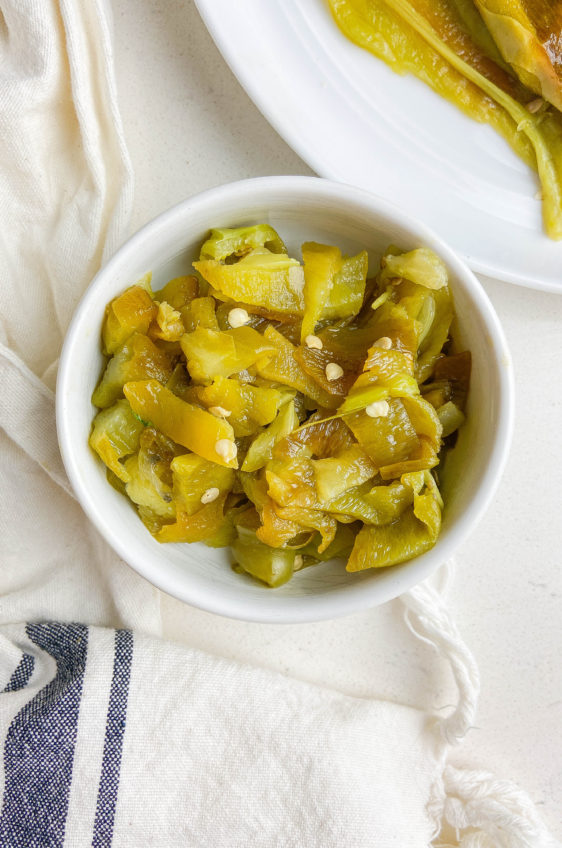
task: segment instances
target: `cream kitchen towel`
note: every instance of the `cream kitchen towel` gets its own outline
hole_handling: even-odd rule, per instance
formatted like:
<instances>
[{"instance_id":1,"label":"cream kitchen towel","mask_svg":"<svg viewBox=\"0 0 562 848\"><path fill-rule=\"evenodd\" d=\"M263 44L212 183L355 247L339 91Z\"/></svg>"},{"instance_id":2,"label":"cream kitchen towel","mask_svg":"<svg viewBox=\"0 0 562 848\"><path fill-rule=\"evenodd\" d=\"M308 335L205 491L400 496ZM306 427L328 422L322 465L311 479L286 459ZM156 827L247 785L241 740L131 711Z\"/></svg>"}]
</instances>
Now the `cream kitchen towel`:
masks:
<instances>
[{"instance_id":1,"label":"cream kitchen towel","mask_svg":"<svg viewBox=\"0 0 562 848\"><path fill-rule=\"evenodd\" d=\"M549 848L554 845L525 795L488 775L455 770L447 762L448 752L473 723L478 684L476 668L437 593L421 586L405 597L408 624L449 662L459 690L458 705L441 720L401 705L352 698L154 639L161 627L157 592L118 560L92 529L72 497L56 445L52 385L62 338L77 300L98 267L125 236L133 183L116 104L108 10L100 0L0 0L0 428L0 707L1 771L0 847L4 848L197 846L278 848L416 848L453 842L466 848Z\"/></svg>"},{"instance_id":2,"label":"cream kitchen towel","mask_svg":"<svg viewBox=\"0 0 562 848\"><path fill-rule=\"evenodd\" d=\"M59 0L1 0L0 5L0 223L2 307L0 317L0 341L11 348L40 377L57 359L64 334L79 297L105 257L113 252L125 234L132 200L132 175L117 109L111 43L106 6L102 0Z\"/></svg>"},{"instance_id":3,"label":"cream kitchen towel","mask_svg":"<svg viewBox=\"0 0 562 848\"><path fill-rule=\"evenodd\" d=\"M426 810L428 800L438 800L441 749L433 733L425 731L429 718L419 711L386 703L352 698L122 630L112 631L80 625L47 623L12 629L12 638L21 649L21 658L1 695L0 732L4 742L4 801L0 821L0 845L15 848L46 846L149 848L275 848L371 848L426 848L432 836L432 821Z\"/></svg>"},{"instance_id":4,"label":"cream kitchen towel","mask_svg":"<svg viewBox=\"0 0 562 848\"><path fill-rule=\"evenodd\" d=\"M15 621L35 617L76 618L87 622L144 627L145 632L160 632L158 593L114 556L85 520L81 510L55 480L66 486L54 435L54 409L52 392L60 346L77 301L104 259L112 254L127 233L133 187L132 173L117 107L108 8L101 0L0 0L0 439L0 489L3 498L0 519L0 621Z\"/></svg>"},{"instance_id":5,"label":"cream kitchen towel","mask_svg":"<svg viewBox=\"0 0 562 848\"><path fill-rule=\"evenodd\" d=\"M70 623L43 622L5 627L0 643L0 737L3 741L3 788L0 818L0 845L12 848L88 848L187 848L420 848L459 845L463 848L555 848L557 843L547 833L528 798L516 788L485 773L455 769L446 763L451 746L463 736L473 720L478 681L474 664L436 591L420 586L406 597L409 625L449 660L459 691L459 702L447 718L438 719L412 708L378 700L354 698L123 629L113 630Z\"/></svg>"}]
</instances>

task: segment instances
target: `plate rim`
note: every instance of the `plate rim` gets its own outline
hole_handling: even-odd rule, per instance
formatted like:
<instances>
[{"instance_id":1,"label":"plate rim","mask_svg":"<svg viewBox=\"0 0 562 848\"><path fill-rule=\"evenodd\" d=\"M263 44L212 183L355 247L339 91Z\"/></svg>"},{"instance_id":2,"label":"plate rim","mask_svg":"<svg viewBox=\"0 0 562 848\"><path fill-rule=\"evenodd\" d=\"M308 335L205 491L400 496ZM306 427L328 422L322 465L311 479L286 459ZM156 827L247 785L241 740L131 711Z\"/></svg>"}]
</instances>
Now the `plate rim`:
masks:
<instances>
[{"instance_id":1,"label":"plate rim","mask_svg":"<svg viewBox=\"0 0 562 848\"><path fill-rule=\"evenodd\" d=\"M318 176L333 181L350 185L354 185L344 173L327 165L316 156L313 147L303 140L297 131L293 130L291 124L282 120L278 112L271 108L259 85L255 84L253 73L246 69L237 54L234 41L228 39L222 28L216 26L216 17L212 10L214 4L208 0L194 0L197 9L210 35L226 63L242 87L263 116L277 133ZM517 273L469 255L459 247L453 246L454 250L473 272L497 282L512 284L522 288L562 295L562 285L530 275ZM438 229L432 224L428 224L433 229Z\"/></svg>"}]
</instances>

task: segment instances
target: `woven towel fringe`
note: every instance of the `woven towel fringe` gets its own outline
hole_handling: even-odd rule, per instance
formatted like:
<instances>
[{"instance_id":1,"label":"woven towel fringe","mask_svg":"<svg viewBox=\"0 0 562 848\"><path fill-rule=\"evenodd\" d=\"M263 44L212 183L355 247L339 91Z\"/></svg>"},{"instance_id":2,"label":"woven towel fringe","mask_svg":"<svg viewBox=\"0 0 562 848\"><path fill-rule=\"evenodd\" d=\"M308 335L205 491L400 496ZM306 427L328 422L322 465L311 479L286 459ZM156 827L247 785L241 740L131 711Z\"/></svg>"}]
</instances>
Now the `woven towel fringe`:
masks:
<instances>
[{"instance_id":1,"label":"woven towel fringe","mask_svg":"<svg viewBox=\"0 0 562 848\"><path fill-rule=\"evenodd\" d=\"M561 844L550 835L542 822L530 797L512 782L498 779L486 771L459 769L445 763L447 748L445 748L443 776L437 780L427 810L434 824L433 848L562 848ZM458 744L474 723L479 692L479 674L474 658L462 638L444 602L442 595L426 582L417 586L400 598L406 607L405 618L407 626L416 637L429 644L449 663L458 691L458 704L448 716L436 720L439 733L447 747ZM436 839L445 824L456 830L457 840L453 845ZM443 584L448 586L448 578L455 565L452 560L444 567L446 572Z\"/></svg>"},{"instance_id":2,"label":"woven towel fringe","mask_svg":"<svg viewBox=\"0 0 562 848\"><path fill-rule=\"evenodd\" d=\"M459 833L464 830L473 828L479 830L460 836L459 848L555 848L561 844L549 834L529 796L510 781L498 779L486 771L458 769L448 765L444 772L443 779L446 796L444 808L444 820Z\"/></svg>"},{"instance_id":3,"label":"woven towel fringe","mask_svg":"<svg viewBox=\"0 0 562 848\"><path fill-rule=\"evenodd\" d=\"M446 742L451 746L464 736L473 724L476 712L480 686L478 669L473 656L463 640L440 594L425 582L415 587L400 598L406 607L405 618L407 626L416 637L433 646L437 651L450 665L459 694L457 706L449 716L439 720L439 730Z\"/></svg>"}]
</instances>

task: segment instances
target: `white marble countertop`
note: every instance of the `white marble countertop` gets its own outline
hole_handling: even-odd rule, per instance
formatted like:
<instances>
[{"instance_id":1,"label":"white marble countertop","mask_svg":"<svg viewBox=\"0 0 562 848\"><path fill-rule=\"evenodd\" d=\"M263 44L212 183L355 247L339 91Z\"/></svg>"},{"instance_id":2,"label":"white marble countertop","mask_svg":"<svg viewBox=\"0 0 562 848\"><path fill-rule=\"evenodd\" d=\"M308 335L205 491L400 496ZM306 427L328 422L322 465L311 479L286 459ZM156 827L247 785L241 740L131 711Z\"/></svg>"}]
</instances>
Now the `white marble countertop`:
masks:
<instances>
[{"instance_id":1,"label":"white marble countertop","mask_svg":"<svg viewBox=\"0 0 562 848\"><path fill-rule=\"evenodd\" d=\"M528 791L556 835L562 837L562 495L562 297L484 280L487 291L503 323L516 367L517 399L515 437L507 470L489 514L457 555L458 568L448 597L459 627L480 665L482 689L477 725L454 755L456 763L488 769L502 777L513 779ZM137 180L132 225L134 230L167 207L192 194L221 183L265 174L311 174L309 169L267 123L237 83L212 42L192 2L181 0L113 0L117 79L126 136ZM360 696L378 696L434 710L451 703L454 696L449 676L428 647L414 640L403 624L399 602L332 622L285 627L250 624L218 618L162 596L166 637L219 654L258 664Z\"/></svg>"}]
</instances>

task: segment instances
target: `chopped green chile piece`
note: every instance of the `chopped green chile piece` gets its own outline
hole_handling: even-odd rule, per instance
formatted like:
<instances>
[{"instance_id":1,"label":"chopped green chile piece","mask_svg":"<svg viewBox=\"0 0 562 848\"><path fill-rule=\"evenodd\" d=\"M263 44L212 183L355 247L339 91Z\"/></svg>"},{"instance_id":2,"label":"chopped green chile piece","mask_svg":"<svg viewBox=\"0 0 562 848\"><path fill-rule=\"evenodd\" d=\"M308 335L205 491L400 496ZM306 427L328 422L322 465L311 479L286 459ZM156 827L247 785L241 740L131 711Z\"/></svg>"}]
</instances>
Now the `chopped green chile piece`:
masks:
<instances>
[{"instance_id":1,"label":"chopped green chile piece","mask_svg":"<svg viewBox=\"0 0 562 848\"><path fill-rule=\"evenodd\" d=\"M161 347L174 355L179 352L178 343L185 331L185 327L180 312L165 301L159 304L157 316L149 329L149 336L154 339L156 343L162 342Z\"/></svg>"},{"instance_id":2,"label":"chopped green chile piece","mask_svg":"<svg viewBox=\"0 0 562 848\"><path fill-rule=\"evenodd\" d=\"M335 247L314 242L306 242L302 246L305 282L304 296L305 306L300 340L304 341L307 335L314 334L317 323L324 319L334 319L355 316L361 308L365 291L368 262L367 252L363 251L355 257L342 257L341 251Z\"/></svg>"},{"instance_id":3,"label":"chopped green chile piece","mask_svg":"<svg viewBox=\"0 0 562 848\"><path fill-rule=\"evenodd\" d=\"M316 491L321 502L329 501L349 489L360 485L373 477L376 473L377 469L373 462L359 445L355 445L331 457L312 461L315 477Z\"/></svg>"},{"instance_id":4,"label":"chopped green chile piece","mask_svg":"<svg viewBox=\"0 0 562 848\"><path fill-rule=\"evenodd\" d=\"M397 308L404 311L410 319L415 319L414 325L416 332L418 350L432 325L435 315L435 296L434 291L410 281L403 279L393 281L391 289L394 297L398 299ZM383 275L383 271L378 279L380 285Z\"/></svg>"},{"instance_id":5,"label":"chopped green chile piece","mask_svg":"<svg viewBox=\"0 0 562 848\"><path fill-rule=\"evenodd\" d=\"M356 374L362 371L368 351L376 340L384 334L379 332L371 325L361 327L343 320L330 325L317 333L322 343L322 349L330 355L334 361L338 361L350 374Z\"/></svg>"},{"instance_id":6,"label":"chopped green chile piece","mask_svg":"<svg viewBox=\"0 0 562 848\"><path fill-rule=\"evenodd\" d=\"M261 427L271 423L274 419L283 400L281 393L275 389L241 384L237 379L229 379L218 376L209 387L197 389L197 395L199 400L207 409L221 407L229 413L227 420L233 428L235 437L254 435Z\"/></svg>"},{"instance_id":7,"label":"chopped green chile piece","mask_svg":"<svg viewBox=\"0 0 562 848\"><path fill-rule=\"evenodd\" d=\"M215 548L230 547L237 537L236 528L228 516L225 516L225 520L216 532L209 536L201 540L207 547Z\"/></svg>"},{"instance_id":8,"label":"chopped green chile piece","mask_svg":"<svg viewBox=\"0 0 562 848\"><path fill-rule=\"evenodd\" d=\"M274 457L279 458L286 458L301 452L305 448L311 456L318 458L330 457L352 446L355 442L353 433L340 417L331 417L325 418L316 413L311 416L309 420L295 432L277 444L274 450Z\"/></svg>"},{"instance_id":9,"label":"chopped green chile piece","mask_svg":"<svg viewBox=\"0 0 562 848\"><path fill-rule=\"evenodd\" d=\"M378 308L368 325L372 333L372 338L375 340L381 337L387 337L391 339L393 349L409 355L412 361L417 354L419 339L419 324L409 315L407 310L403 305L388 299Z\"/></svg>"},{"instance_id":10,"label":"chopped green chile piece","mask_svg":"<svg viewBox=\"0 0 562 848\"><path fill-rule=\"evenodd\" d=\"M451 385L446 381L426 383L422 386L423 398L429 402L436 410L450 399L451 395Z\"/></svg>"},{"instance_id":11,"label":"chopped green chile piece","mask_svg":"<svg viewBox=\"0 0 562 848\"><path fill-rule=\"evenodd\" d=\"M323 553L328 547L334 539L337 529L337 522L333 517L320 509L305 508L298 506L289 506L285 507L276 507L275 510L279 518L285 521L294 523L302 531L310 530L319 532L321 536L321 541L318 546L318 552ZM258 537L268 541L261 533L261 527L258 531Z\"/></svg>"},{"instance_id":12,"label":"chopped green chile piece","mask_svg":"<svg viewBox=\"0 0 562 848\"><path fill-rule=\"evenodd\" d=\"M281 407L275 420L261 433L253 440L240 469L244 472L251 472L263 467L272 456L274 445L299 426L299 421L295 411L294 401L290 401Z\"/></svg>"},{"instance_id":13,"label":"chopped green chile piece","mask_svg":"<svg viewBox=\"0 0 562 848\"><path fill-rule=\"evenodd\" d=\"M196 399L195 388L191 385L191 381L185 365L178 363L175 367L170 377L166 383L166 387L176 395L184 400L192 402Z\"/></svg>"},{"instance_id":14,"label":"chopped green chile piece","mask_svg":"<svg viewBox=\"0 0 562 848\"><path fill-rule=\"evenodd\" d=\"M171 280L159 291L154 294L154 300L161 303L166 302L174 309L179 310L185 307L194 299L198 297L198 279L193 275L179 276Z\"/></svg>"},{"instance_id":15,"label":"chopped green chile piece","mask_svg":"<svg viewBox=\"0 0 562 848\"><path fill-rule=\"evenodd\" d=\"M394 481L386 485L378 485L371 488L369 482L344 492L324 505L325 509L336 515L347 515L359 520L366 524L380 525L389 524L399 518L403 511L413 503L413 489L400 481Z\"/></svg>"},{"instance_id":16,"label":"chopped green chile piece","mask_svg":"<svg viewBox=\"0 0 562 848\"><path fill-rule=\"evenodd\" d=\"M222 262L233 256L238 257L258 248L266 248L274 254L286 254L287 250L283 242L275 230L268 225L258 225L231 229L225 228L218 228L212 229L209 238L203 243L200 253L200 260L210 259Z\"/></svg>"},{"instance_id":17,"label":"chopped green chile piece","mask_svg":"<svg viewBox=\"0 0 562 848\"><path fill-rule=\"evenodd\" d=\"M190 333L200 327L213 330L219 330L219 325L216 314L216 302L213 297L209 296L194 298L188 305L182 308L180 312L186 332Z\"/></svg>"},{"instance_id":18,"label":"chopped green chile piece","mask_svg":"<svg viewBox=\"0 0 562 848\"><path fill-rule=\"evenodd\" d=\"M152 272L150 271L143 275L136 281L135 285L142 288L149 294L151 298L155 298L152 289Z\"/></svg>"},{"instance_id":19,"label":"chopped green chile piece","mask_svg":"<svg viewBox=\"0 0 562 848\"><path fill-rule=\"evenodd\" d=\"M314 467L308 456L304 453L290 459L273 459L268 462L265 469L265 475L268 486L268 495L281 507L299 506L305 508L314 508L317 504Z\"/></svg>"},{"instance_id":20,"label":"chopped green chile piece","mask_svg":"<svg viewBox=\"0 0 562 848\"><path fill-rule=\"evenodd\" d=\"M118 398L122 397L124 383L131 381L149 379L154 379L165 383L171 375L172 371L170 358L166 352L160 349L146 336L135 332L117 351L109 360L101 380L92 396L92 402L96 407L105 408L113 405Z\"/></svg>"},{"instance_id":21,"label":"chopped green chile piece","mask_svg":"<svg viewBox=\"0 0 562 848\"><path fill-rule=\"evenodd\" d=\"M354 317L360 311L365 293L368 264L368 255L366 251L362 251L354 257L343 257L341 265L334 278L324 312L325 317L330 319Z\"/></svg>"},{"instance_id":22,"label":"chopped green chile piece","mask_svg":"<svg viewBox=\"0 0 562 848\"><path fill-rule=\"evenodd\" d=\"M314 242L307 242L302 245L305 284L304 291L304 299L305 305L301 333L301 342L309 335L314 333L316 325L324 315L324 309L329 300L334 278L341 264L341 251L337 247L319 244Z\"/></svg>"},{"instance_id":23,"label":"chopped green chile piece","mask_svg":"<svg viewBox=\"0 0 562 848\"><path fill-rule=\"evenodd\" d=\"M135 454L124 461L127 476L126 491L128 498L137 505L150 508L156 515L173 519L176 513L176 508L172 498L171 491L162 491L162 483L155 475L146 473L147 469L139 460L139 455Z\"/></svg>"},{"instance_id":24,"label":"chopped green chile piece","mask_svg":"<svg viewBox=\"0 0 562 848\"><path fill-rule=\"evenodd\" d=\"M263 475L259 475L255 473L239 473L239 478L242 489L248 499L254 506L259 514L269 499L267 492L267 484Z\"/></svg>"},{"instance_id":25,"label":"chopped green chile piece","mask_svg":"<svg viewBox=\"0 0 562 848\"><path fill-rule=\"evenodd\" d=\"M261 524L256 530L256 535L260 541L273 547L283 547L288 546L306 529L290 517L282 517L279 513L280 508L267 494L262 498L261 492L258 497L259 501L254 502L260 518Z\"/></svg>"},{"instance_id":26,"label":"chopped green chile piece","mask_svg":"<svg viewBox=\"0 0 562 848\"><path fill-rule=\"evenodd\" d=\"M437 290L442 288L448 284L448 273L445 264L434 252L426 248L419 248L409 252L396 255L388 255L383 258L383 270L381 276L384 280L396 277L401 277L424 287Z\"/></svg>"},{"instance_id":27,"label":"chopped green chile piece","mask_svg":"<svg viewBox=\"0 0 562 848\"><path fill-rule=\"evenodd\" d=\"M419 334L419 346L423 345L434 323L436 315L436 305L435 298L429 291L422 303L416 318L420 325Z\"/></svg>"},{"instance_id":28,"label":"chopped green chile piece","mask_svg":"<svg viewBox=\"0 0 562 848\"><path fill-rule=\"evenodd\" d=\"M419 394L419 386L412 374L412 361L408 354L394 350L387 350L376 347L372 347L368 352L364 367L364 372L359 375L351 388L343 404L339 407L338 412L344 414L362 409L376 401L388 398L396 398L406 396L415 396Z\"/></svg>"},{"instance_id":29,"label":"chopped green chile piece","mask_svg":"<svg viewBox=\"0 0 562 848\"><path fill-rule=\"evenodd\" d=\"M403 375L413 376L413 363L410 355L402 352L391 349L383 349L376 344L368 350L364 365L364 371L372 372L373 376L377 377L380 382L389 383L394 377Z\"/></svg>"},{"instance_id":30,"label":"chopped green chile piece","mask_svg":"<svg viewBox=\"0 0 562 848\"><path fill-rule=\"evenodd\" d=\"M414 485L413 506L405 510L395 522L379 526L366 526L359 532L347 565L347 570L351 572L361 571L370 568L384 567L404 562L429 550L435 543L441 527L441 511L438 501L430 488L418 494L419 485ZM422 486L424 481L422 472Z\"/></svg>"},{"instance_id":31,"label":"chopped green chile piece","mask_svg":"<svg viewBox=\"0 0 562 848\"><path fill-rule=\"evenodd\" d=\"M296 361L318 386L323 391L333 396L332 405L337 404L344 400L348 391L355 381L356 371L349 369L345 354L336 356L330 350L309 348L305 345L297 348L294 352L294 357ZM327 369L332 362L338 365L342 370L341 376L329 379Z\"/></svg>"},{"instance_id":32,"label":"chopped green chile piece","mask_svg":"<svg viewBox=\"0 0 562 848\"><path fill-rule=\"evenodd\" d=\"M304 305L304 272L300 263L284 254L257 253L251 253L232 265L224 265L214 260L203 260L193 263L195 268L212 287L217 297L252 304L290 315L301 315Z\"/></svg>"},{"instance_id":33,"label":"chopped green chile piece","mask_svg":"<svg viewBox=\"0 0 562 848\"><path fill-rule=\"evenodd\" d=\"M173 493L178 509L190 516L202 508L203 504L202 497L210 490L217 489L217 497L221 494L227 494L232 488L234 481L234 470L219 465L193 453L176 456L171 463L171 468L173 480Z\"/></svg>"},{"instance_id":34,"label":"chopped green chile piece","mask_svg":"<svg viewBox=\"0 0 562 848\"><path fill-rule=\"evenodd\" d=\"M410 472L416 472L428 470L434 467L438 464L439 460L436 450L429 439L423 436L419 436L418 443L407 457L379 468L379 473L383 480L392 480Z\"/></svg>"},{"instance_id":35,"label":"chopped green chile piece","mask_svg":"<svg viewBox=\"0 0 562 848\"><path fill-rule=\"evenodd\" d=\"M332 405L343 401L362 370L368 350L376 337L370 327L362 328L341 322L319 331L317 335L322 345L320 349L310 348L305 344L298 347L294 353L296 361L321 389L333 396ZM329 363L335 363L341 367L343 374L335 379L328 379L326 369Z\"/></svg>"},{"instance_id":36,"label":"chopped green chile piece","mask_svg":"<svg viewBox=\"0 0 562 848\"><path fill-rule=\"evenodd\" d=\"M273 588L284 584L292 577L294 569L295 550L273 548L259 541L254 532L239 526L237 530L238 536L232 545L232 551L236 562L242 570Z\"/></svg>"},{"instance_id":37,"label":"chopped green chile piece","mask_svg":"<svg viewBox=\"0 0 562 848\"><path fill-rule=\"evenodd\" d=\"M124 481L118 477L108 466L106 469L106 478L110 485L117 491L121 494L127 496L126 485Z\"/></svg>"},{"instance_id":38,"label":"chopped green chile piece","mask_svg":"<svg viewBox=\"0 0 562 848\"><path fill-rule=\"evenodd\" d=\"M442 437L445 438L461 427L465 420L465 415L451 400L440 407L439 408L436 413L442 426Z\"/></svg>"},{"instance_id":39,"label":"chopped green chile piece","mask_svg":"<svg viewBox=\"0 0 562 848\"><path fill-rule=\"evenodd\" d=\"M353 433L361 446L371 459L377 468L406 459L419 442L415 429L401 400L397 398L388 400L389 410L387 415L374 418L369 417L364 411L356 412L346 416L346 423Z\"/></svg>"},{"instance_id":40,"label":"chopped green chile piece","mask_svg":"<svg viewBox=\"0 0 562 848\"><path fill-rule=\"evenodd\" d=\"M270 325L264 333L264 339L272 345L276 351L276 356L257 359L256 368L259 375L274 382L284 383L314 400L320 406L333 408L338 402L332 396L318 385L303 369L296 359L295 355L296 349L285 337Z\"/></svg>"},{"instance_id":41,"label":"chopped green chile piece","mask_svg":"<svg viewBox=\"0 0 562 848\"><path fill-rule=\"evenodd\" d=\"M117 297L107 306L102 331L102 337L104 352L108 354L114 354L134 332L146 333L157 311L157 306L153 301L149 291L141 285L138 284L127 289L124 293Z\"/></svg>"},{"instance_id":42,"label":"chopped green chile piece","mask_svg":"<svg viewBox=\"0 0 562 848\"><path fill-rule=\"evenodd\" d=\"M159 515L149 507L141 505L137 505L136 509L140 519L148 531L155 537L165 525L173 524L175 520L173 517Z\"/></svg>"},{"instance_id":43,"label":"chopped green chile piece","mask_svg":"<svg viewBox=\"0 0 562 848\"><path fill-rule=\"evenodd\" d=\"M429 440L433 448L437 451L440 450L442 434L442 423L438 414L435 410L433 406L420 396L415 397L403 397L401 401L412 424L418 436L424 436Z\"/></svg>"},{"instance_id":44,"label":"chopped green chile piece","mask_svg":"<svg viewBox=\"0 0 562 848\"><path fill-rule=\"evenodd\" d=\"M284 547L302 532L303 528L294 521L282 518L278 515L275 503L269 496L267 492L267 482L264 475L240 473L239 477L244 491L248 498L254 506L259 517L258 526L256 530L259 540L273 547Z\"/></svg>"},{"instance_id":45,"label":"chopped green chile piece","mask_svg":"<svg viewBox=\"0 0 562 848\"><path fill-rule=\"evenodd\" d=\"M438 358L435 364L433 375L434 381L446 381L450 388L450 393L446 400L452 400L461 410L464 409L469 386L472 363L470 351L463 351L463 352Z\"/></svg>"},{"instance_id":46,"label":"chopped green chile piece","mask_svg":"<svg viewBox=\"0 0 562 848\"><path fill-rule=\"evenodd\" d=\"M225 331L213 330L201 327L183 336L180 342L182 350L186 357L188 371L193 379L203 383L211 383L216 377L227 377L245 370L259 360L266 363L277 353L277 347L266 340L255 330L246 326Z\"/></svg>"},{"instance_id":47,"label":"chopped green chile piece","mask_svg":"<svg viewBox=\"0 0 562 848\"><path fill-rule=\"evenodd\" d=\"M224 509L227 496L223 494L204 506L191 516L179 510L175 523L163 525L156 535L157 540L164 543L186 543L204 541L215 536L220 530L225 522Z\"/></svg>"},{"instance_id":48,"label":"chopped green chile piece","mask_svg":"<svg viewBox=\"0 0 562 848\"><path fill-rule=\"evenodd\" d=\"M419 353L415 371L416 377L419 383L423 382L433 373L435 365L448 338L451 325L454 315L453 307L448 288L433 292L435 304L435 310L432 323L419 348Z\"/></svg>"},{"instance_id":49,"label":"chopped green chile piece","mask_svg":"<svg viewBox=\"0 0 562 848\"><path fill-rule=\"evenodd\" d=\"M430 470L424 470L423 472L425 485L435 498L441 510L444 510L444 502L440 492L435 478ZM410 479L408 474L404 476L404 480Z\"/></svg>"},{"instance_id":50,"label":"chopped green chile piece","mask_svg":"<svg viewBox=\"0 0 562 848\"><path fill-rule=\"evenodd\" d=\"M240 359L233 338L218 330L205 328L200 326L192 332L187 334L181 339L180 344L187 361L187 368L192 378L202 382L210 382L218 376L227 376L243 369L250 363Z\"/></svg>"},{"instance_id":51,"label":"chopped green chile piece","mask_svg":"<svg viewBox=\"0 0 562 848\"><path fill-rule=\"evenodd\" d=\"M272 320L282 319L284 316L275 314L264 308L246 303L227 301L219 301L216 307L216 319L218 323L218 329L227 330L231 328L229 317L230 311L234 308L240 308L245 310L248 314L248 321L246 325L262 333Z\"/></svg>"},{"instance_id":52,"label":"chopped green chile piece","mask_svg":"<svg viewBox=\"0 0 562 848\"><path fill-rule=\"evenodd\" d=\"M223 522L220 527L213 535L209 536L203 540L205 545L215 548L231 546L237 537L237 527L241 520L244 513L248 511L246 502L240 505L239 504L232 507L228 507L228 500Z\"/></svg>"},{"instance_id":53,"label":"chopped green chile piece","mask_svg":"<svg viewBox=\"0 0 562 848\"><path fill-rule=\"evenodd\" d=\"M338 524L335 536L331 543L320 554L318 550L319 544L318 535L296 551L304 560L303 565L309 564L306 561L307 557L316 562L328 561L335 558L348 557L353 546L359 528L355 524L352 526L348 525Z\"/></svg>"},{"instance_id":54,"label":"chopped green chile piece","mask_svg":"<svg viewBox=\"0 0 562 848\"><path fill-rule=\"evenodd\" d=\"M163 519L169 521L173 520L176 514L176 507L173 497L171 463L174 457L183 449L167 438L153 427L148 427L141 432L139 452L125 461L126 470L129 477L126 487L127 496L137 505L143 521L147 518L161 525Z\"/></svg>"},{"instance_id":55,"label":"chopped green chile piece","mask_svg":"<svg viewBox=\"0 0 562 848\"><path fill-rule=\"evenodd\" d=\"M156 429L152 424L143 429L140 436L139 456L144 464L154 473L169 487L172 481L170 465L174 457L185 453L185 448L168 437L162 432Z\"/></svg>"},{"instance_id":56,"label":"chopped green chile piece","mask_svg":"<svg viewBox=\"0 0 562 848\"><path fill-rule=\"evenodd\" d=\"M277 355L277 350L275 345L266 335L261 333L249 326L243 326L226 330L226 334L234 338L237 351L241 357L253 358L251 364L253 364L258 360L267 360Z\"/></svg>"},{"instance_id":57,"label":"chopped green chile piece","mask_svg":"<svg viewBox=\"0 0 562 848\"><path fill-rule=\"evenodd\" d=\"M98 413L94 421L93 428L89 441L90 446L96 451L106 466L123 482L128 482L129 476L123 464L120 460L136 452L139 446L140 435L144 428L144 424L140 420L133 412L127 400L121 399L111 407Z\"/></svg>"},{"instance_id":58,"label":"chopped green chile piece","mask_svg":"<svg viewBox=\"0 0 562 848\"><path fill-rule=\"evenodd\" d=\"M230 459L225 458L217 452L217 444L223 442L235 442L232 428L227 422L198 407L184 401L177 397L167 388L154 380L126 383L125 394L132 408L138 415L151 421L157 429L174 441L203 457L221 465L237 468L236 456Z\"/></svg>"}]
</instances>

